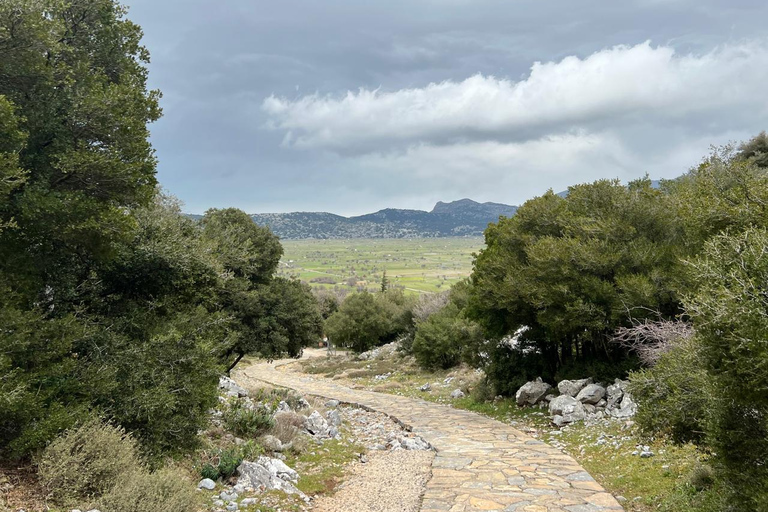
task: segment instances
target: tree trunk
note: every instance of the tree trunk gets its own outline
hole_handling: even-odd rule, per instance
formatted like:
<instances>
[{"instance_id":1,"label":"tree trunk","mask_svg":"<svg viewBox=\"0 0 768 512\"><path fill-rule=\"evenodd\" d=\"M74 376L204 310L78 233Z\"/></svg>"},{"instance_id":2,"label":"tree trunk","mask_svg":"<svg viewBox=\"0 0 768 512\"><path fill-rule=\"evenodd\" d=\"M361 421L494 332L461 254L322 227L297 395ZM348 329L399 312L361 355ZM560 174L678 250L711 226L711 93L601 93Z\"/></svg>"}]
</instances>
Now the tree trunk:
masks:
<instances>
[{"instance_id":1,"label":"tree trunk","mask_svg":"<svg viewBox=\"0 0 768 512\"><path fill-rule=\"evenodd\" d=\"M240 361L245 355L244 353L238 353L237 357L234 361L229 367L226 372L228 377L231 371Z\"/></svg>"}]
</instances>

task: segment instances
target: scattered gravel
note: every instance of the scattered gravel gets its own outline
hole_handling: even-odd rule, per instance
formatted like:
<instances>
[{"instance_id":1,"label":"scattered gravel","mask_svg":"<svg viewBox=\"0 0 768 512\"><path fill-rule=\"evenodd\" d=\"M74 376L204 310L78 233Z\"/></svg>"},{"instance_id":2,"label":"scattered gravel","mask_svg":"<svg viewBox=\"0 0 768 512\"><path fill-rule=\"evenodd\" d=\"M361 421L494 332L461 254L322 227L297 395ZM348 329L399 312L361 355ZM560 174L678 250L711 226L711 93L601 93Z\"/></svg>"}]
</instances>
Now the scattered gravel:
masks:
<instances>
[{"instance_id":1,"label":"scattered gravel","mask_svg":"<svg viewBox=\"0 0 768 512\"><path fill-rule=\"evenodd\" d=\"M371 452L367 457L368 462L355 463L350 470L346 482L342 484L334 495L319 498L313 503L312 512L415 512L419 510L421 496L430 474L431 464L435 454L432 450L396 450L384 452Z\"/></svg>"}]
</instances>

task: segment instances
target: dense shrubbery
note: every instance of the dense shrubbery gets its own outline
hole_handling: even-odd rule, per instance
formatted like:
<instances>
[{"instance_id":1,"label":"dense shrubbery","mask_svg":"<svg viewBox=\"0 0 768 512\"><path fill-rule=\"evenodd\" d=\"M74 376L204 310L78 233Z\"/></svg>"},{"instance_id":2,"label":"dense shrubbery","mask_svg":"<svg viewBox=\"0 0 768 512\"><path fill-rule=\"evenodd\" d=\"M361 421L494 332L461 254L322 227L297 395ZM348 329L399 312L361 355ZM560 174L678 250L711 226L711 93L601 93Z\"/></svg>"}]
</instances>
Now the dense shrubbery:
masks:
<instances>
[{"instance_id":1,"label":"dense shrubbery","mask_svg":"<svg viewBox=\"0 0 768 512\"><path fill-rule=\"evenodd\" d=\"M390 342L411 332L413 327L412 310L415 300L405 295L401 290L393 289L375 294L364 291L347 296L337 311L330 316L326 322L326 332L332 342L338 346L350 348L357 352L363 352L376 346Z\"/></svg>"}]
</instances>

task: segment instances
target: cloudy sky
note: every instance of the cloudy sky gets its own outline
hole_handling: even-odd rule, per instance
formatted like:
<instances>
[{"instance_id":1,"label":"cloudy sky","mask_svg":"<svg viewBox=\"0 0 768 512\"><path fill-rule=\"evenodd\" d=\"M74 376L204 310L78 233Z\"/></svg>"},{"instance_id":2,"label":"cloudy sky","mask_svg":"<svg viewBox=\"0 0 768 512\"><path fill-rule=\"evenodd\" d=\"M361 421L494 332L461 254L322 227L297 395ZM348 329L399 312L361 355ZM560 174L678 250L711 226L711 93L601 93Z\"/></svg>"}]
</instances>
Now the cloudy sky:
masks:
<instances>
[{"instance_id":1,"label":"cloudy sky","mask_svg":"<svg viewBox=\"0 0 768 512\"><path fill-rule=\"evenodd\" d=\"M353 216L387 207L430 209L436 201L464 198L518 204L545 191L600 178L675 177L700 161L711 145L742 140L768 128L768 3L763 0L378 0L127 0L131 18L142 26L151 56L150 83L163 91L164 118L152 128L162 185L185 202L190 213L201 213L211 207L237 206L249 212L324 211Z\"/></svg>"}]
</instances>

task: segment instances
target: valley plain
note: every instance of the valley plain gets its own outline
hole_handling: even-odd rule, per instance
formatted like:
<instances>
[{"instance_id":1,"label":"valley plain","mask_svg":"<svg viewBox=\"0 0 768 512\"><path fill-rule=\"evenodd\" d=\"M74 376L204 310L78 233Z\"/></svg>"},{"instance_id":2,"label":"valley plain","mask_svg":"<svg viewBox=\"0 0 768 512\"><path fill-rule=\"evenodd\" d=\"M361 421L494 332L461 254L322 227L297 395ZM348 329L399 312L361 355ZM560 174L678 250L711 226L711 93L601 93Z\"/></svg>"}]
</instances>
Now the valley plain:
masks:
<instances>
[{"instance_id":1,"label":"valley plain","mask_svg":"<svg viewBox=\"0 0 768 512\"><path fill-rule=\"evenodd\" d=\"M317 288L345 288L351 291L359 288L376 289L380 288L384 270L390 286L399 286L411 293L431 293L444 291L457 282L469 276L472 268L473 254L484 248L484 240L480 237L456 237L452 238L309 240L281 240L284 252L279 271L284 277L295 277Z\"/></svg>"}]
</instances>

